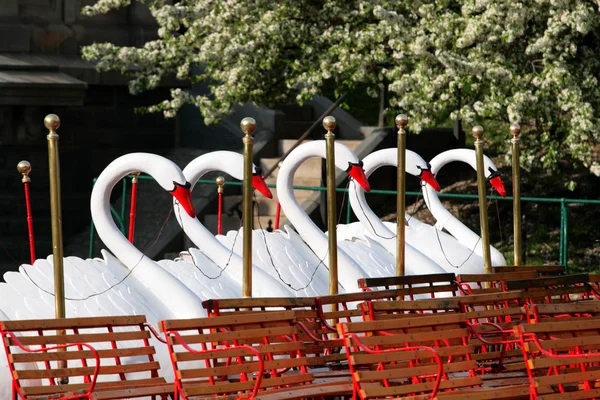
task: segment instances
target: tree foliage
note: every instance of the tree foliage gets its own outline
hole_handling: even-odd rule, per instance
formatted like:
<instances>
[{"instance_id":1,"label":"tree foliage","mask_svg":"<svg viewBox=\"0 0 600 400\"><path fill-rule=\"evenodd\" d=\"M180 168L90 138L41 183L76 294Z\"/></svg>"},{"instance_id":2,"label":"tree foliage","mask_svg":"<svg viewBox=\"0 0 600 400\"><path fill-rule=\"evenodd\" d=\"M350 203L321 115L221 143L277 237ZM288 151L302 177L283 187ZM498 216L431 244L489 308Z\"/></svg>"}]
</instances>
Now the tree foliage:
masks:
<instances>
[{"instance_id":1,"label":"tree foliage","mask_svg":"<svg viewBox=\"0 0 600 400\"><path fill-rule=\"evenodd\" d=\"M600 17L598 1L570 0L256 0L182 0L174 3L162 0L138 0L147 4L159 24L158 39L147 43L141 48L121 47L108 43L99 43L83 48L84 58L97 63L98 70L118 69L133 76L128 89L134 94L156 87L165 75L174 73L180 79L204 83L209 89L209 94L193 96L186 90L173 89L169 99L149 108L171 118L183 104L192 103L200 109L207 123L215 122L232 111L234 105L248 102L272 104L289 101L303 102L320 93L325 86L338 88L339 92L351 90L359 83L375 98L381 81L389 84L390 108L410 114L412 131L418 131L434 122L436 116L445 113L472 125L489 119L522 124L525 164L556 168L561 160L583 165L600 176L600 164L593 160L592 149L599 141L600 91L598 84L600 73ZM99 0L95 5L84 9L84 13L92 15L128 5L131 0ZM507 139L507 129L498 138Z\"/></svg>"}]
</instances>

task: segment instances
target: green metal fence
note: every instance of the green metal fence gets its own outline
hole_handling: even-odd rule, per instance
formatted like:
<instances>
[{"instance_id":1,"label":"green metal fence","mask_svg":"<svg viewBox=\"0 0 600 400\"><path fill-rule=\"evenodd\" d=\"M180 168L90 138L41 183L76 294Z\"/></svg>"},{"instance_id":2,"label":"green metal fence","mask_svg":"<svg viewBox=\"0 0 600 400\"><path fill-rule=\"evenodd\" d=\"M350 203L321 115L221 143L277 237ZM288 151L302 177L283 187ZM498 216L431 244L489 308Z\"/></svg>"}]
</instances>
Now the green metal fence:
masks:
<instances>
[{"instance_id":1,"label":"green metal fence","mask_svg":"<svg viewBox=\"0 0 600 400\"><path fill-rule=\"evenodd\" d=\"M600 205L600 200L557 198L521 197L521 202L546 203L560 204L560 229L559 252L559 263L567 268L568 263L568 204L591 204ZM120 214L111 204L111 211L121 230L124 235L126 234L126 226L125 222L128 179L130 180L132 176L122 179L122 192L120 208L121 208ZM449 193L438 193L439 198L472 199L478 199L477 195ZM93 257L95 232L92 220L90 231L90 237L89 258ZM326 187L314 186L292 186L296 190L321 191L327 191ZM396 196L398 191L390 190L381 190L373 189L368 193L372 194L391 195ZM512 201L513 197L488 196L488 199L504 201ZM349 203L346 206L346 223L350 223L351 219L351 209ZM214 180L206 180L200 179L196 183L214 185ZM226 185L233 186L242 186L242 182L238 181L228 181ZM138 180L153 180L152 177L145 175L139 175ZM406 192L406 196L420 196L422 192ZM336 188L336 192L347 192L348 188ZM276 184L269 184L269 188L275 188Z\"/></svg>"}]
</instances>

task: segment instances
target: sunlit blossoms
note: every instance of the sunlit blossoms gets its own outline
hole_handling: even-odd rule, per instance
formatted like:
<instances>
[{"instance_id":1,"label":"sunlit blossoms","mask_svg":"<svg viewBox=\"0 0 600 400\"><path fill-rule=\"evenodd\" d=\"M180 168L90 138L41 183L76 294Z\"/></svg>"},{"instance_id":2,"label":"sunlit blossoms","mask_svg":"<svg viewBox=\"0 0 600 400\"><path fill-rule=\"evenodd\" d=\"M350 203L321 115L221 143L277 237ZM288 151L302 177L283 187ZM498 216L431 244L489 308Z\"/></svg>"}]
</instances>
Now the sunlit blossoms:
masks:
<instances>
[{"instance_id":1,"label":"sunlit blossoms","mask_svg":"<svg viewBox=\"0 0 600 400\"><path fill-rule=\"evenodd\" d=\"M409 113L413 132L434 123L438 115L447 114L471 124L491 120L521 123L524 147L523 160L529 165L554 167L562 160L581 164L600 177L600 165L593 158L593 146L600 142L600 95L597 78L600 74L600 15L597 2L578 0L462 0L386 0L182 0L176 3L164 0L145 0L159 25L159 39L147 43L141 48L120 47L105 43L84 47L83 55L101 70L118 69L132 76L129 88L133 94L154 88L166 74L207 85L207 95L193 96L184 90L173 89L169 98L149 109L172 117L183 104L192 103L199 107L207 123L214 122L231 112L234 105L248 102L272 104L287 101L302 102L332 86L343 92L359 83L370 87L369 93L376 96L380 82L389 84L391 108ZM83 12L92 15L128 5L130 0L101 0ZM507 139L508 129L492 138Z\"/></svg>"}]
</instances>

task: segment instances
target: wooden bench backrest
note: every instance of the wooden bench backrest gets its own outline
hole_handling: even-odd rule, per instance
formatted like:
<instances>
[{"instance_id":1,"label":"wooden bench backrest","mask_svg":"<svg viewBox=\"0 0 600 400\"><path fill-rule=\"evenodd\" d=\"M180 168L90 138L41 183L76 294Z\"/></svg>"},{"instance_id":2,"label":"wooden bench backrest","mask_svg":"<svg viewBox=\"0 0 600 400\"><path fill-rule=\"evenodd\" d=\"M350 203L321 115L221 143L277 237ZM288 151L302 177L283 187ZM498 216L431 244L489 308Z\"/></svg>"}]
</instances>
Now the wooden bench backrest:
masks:
<instances>
[{"instance_id":1,"label":"wooden bench backrest","mask_svg":"<svg viewBox=\"0 0 600 400\"><path fill-rule=\"evenodd\" d=\"M441 299L429 299L409 301L402 300L396 301L384 301L364 302L359 305L363 314L365 320L373 321L378 320L394 318L412 318L427 313L450 312L461 312L460 296L455 298Z\"/></svg>"},{"instance_id":2,"label":"wooden bench backrest","mask_svg":"<svg viewBox=\"0 0 600 400\"><path fill-rule=\"evenodd\" d=\"M526 296L530 301L537 302L566 302L589 297L592 288L589 284L589 276L586 274L579 274L575 275L568 275L549 277L543 277L526 280L505 281L507 290L523 290Z\"/></svg>"},{"instance_id":3,"label":"wooden bench backrest","mask_svg":"<svg viewBox=\"0 0 600 400\"><path fill-rule=\"evenodd\" d=\"M520 335L524 342L523 351L527 367L533 372L530 376L531 386L538 395L540 390L547 390L554 387L555 394L551 395L551 399L594 398L600 397L600 391L592 382L600 380L600 370L596 367L600 361L600 319L589 319L574 322L567 320L557 320L532 324L525 324L515 327L515 331ZM559 356L550 356L541 352L537 343L531 341L531 334L535 335L539 340L542 347L548 352L554 353ZM573 390L590 390L586 393L578 393L577 397L573 397ZM585 356L593 353L595 355L590 357ZM569 355L561 358L560 355ZM559 393L566 390L567 393Z\"/></svg>"},{"instance_id":4,"label":"wooden bench backrest","mask_svg":"<svg viewBox=\"0 0 600 400\"><path fill-rule=\"evenodd\" d=\"M114 317L94 317L45 320L16 320L0 322L0 331L9 359L9 366L19 392L24 396L37 396L59 394L70 392L86 392L90 387L96 365L94 354L95 350L100 360L99 378L115 382L98 383L97 388L118 387L120 381L128 381L139 380L139 385L164 382L158 375L159 363L154 360L155 348L149 344L150 332L145 328L146 316L116 316ZM21 352L15 340L11 334L16 336L18 341L28 349L39 349L74 343L85 343L93 347L94 351L84 346L75 345L62 351L53 350L33 353ZM32 362L37 362L38 370L25 370L22 366ZM45 386L29 386L33 380L39 380L40 378ZM59 380L65 377L69 377L69 383L60 384ZM124 374L131 372L139 372L134 376ZM56 331L65 331L60 336Z\"/></svg>"},{"instance_id":5,"label":"wooden bench backrest","mask_svg":"<svg viewBox=\"0 0 600 400\"><path fill-rule=\"evenodd\" d=\"M335 295L321 296L317 297L317 301L321 309L322 318L327 321L331 321L333 326L338 322L362 321L362 312L358 307L359 303L367 301L382 301L407 298L416 290L422 288L406 288L404 289L394 289L375 291L370 291L340 294Z\"/></svg>"},{"instance_id":6,"label":"wooden bench backrest","mask_svg":"<svg viewBox=\"0 0 600 400\"><path fill-rule=\"evenodd\" d=\"M497 273L485 274L460 274L456 276L456 281L462 293L467 294L481 294L490 292L507 291L504 282L510 280L519 280L536 278L539 276L537 271L532 270L530 271Z\"/></svg>"},{"instance_id":7,"label":"wooden bench backrest","mask_svg":"<svg viewBox=\"0 0 600 400\"><path fill-rule=\"evenodd\" d=\"M260 369L257 355L244 346L251 346L264 360L264 373L260 387L267 388L310 382L313 378L306 368L308 361L301 351L305 343L296 340L297 329L295 325L296 317L294 311L233 314L208 318L160 321L161 330L168 335L168 346L178 385L184 397L202 395L245 393L251 394L255 384L254 378ZM298 367L301 373L295 375L283 376L281 370ZM182 345L182 339L190 348L203 351L199 353L191 352ZM233 374L238 379L230 379Z\"/></svg>"},{"instance_id":8,"label":"wooden bench backrest","mask_svg":"<svg viewBox=\"0 0 600 400\"><path fill-rule=\"evenodd\" d=\"M475 347L467 344L468 331L465 326L466 318L463 313L438 313L408 318L338 324L339 332L343 337L350 364L357 386L360 398L430 394L433 388L439 366L434 357L431 348L439 355L442 366L440 391L453 390L466 387L477 386L483 383L482 378L474 374L478 364L469 357L475 351ZM380 334L380 330L398 333L390 336ZM392 347L396 349L410 347L409 351L390 351ZM359 342L370 349L369 353L358 346ZM448 362L451 356L453 362Z\"/></svg>"},{"instance_id":9,"label":"wooden bench backrest","mask_svg":"<svg viewBox=\"0 0 600 400\"><path fill-rule=\"evenodd\" d=\"M511 272L536 271L540 275L561 275L565 273L564 266L560 265L542 265L538 266L502 266L492 267L492 272L496 273Z\"/></svg>"},{"instance_id":10,"label":"wooden bench backrest","mask_svg":"<svg viewBox=\"0 0 600 400\"><path fill-rule=\"evenodd\" d=\"M318 318L318 305L315 297L299 297L297 298L246 298L224 299L212 299L201 302L203 306L207 311L209 316L220 316L234 313L239 314L257 312L273 311L294 310L298 318L314 319Z\"/></svg>"},{"instance_id":11,"label":"wooden bench backrest","mask_svg":"<svg viewBox=\"0 0 600 400\"><path fill-rule=\"evenodd\" d=\"M412 300L414 295L419 294L429 294L432 299L442 293L451 292L455 296L458 290L455 280L455 274L451 273L444 274L436 274L386 277L376 278L363 278L358 280L358 287L364 291L379 288L384 288L387 290L395 288L411 288L415 291L408 294Z\"/></svg>"}]
</instances>

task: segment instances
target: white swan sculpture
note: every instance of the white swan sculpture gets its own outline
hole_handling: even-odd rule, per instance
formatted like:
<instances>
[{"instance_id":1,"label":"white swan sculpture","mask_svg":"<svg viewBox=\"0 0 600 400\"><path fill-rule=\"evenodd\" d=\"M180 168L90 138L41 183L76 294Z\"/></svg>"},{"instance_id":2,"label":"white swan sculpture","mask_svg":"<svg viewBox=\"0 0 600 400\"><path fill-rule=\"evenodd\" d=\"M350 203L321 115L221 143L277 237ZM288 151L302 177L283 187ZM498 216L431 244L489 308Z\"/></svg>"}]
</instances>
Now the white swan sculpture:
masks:
<instances>
[{"instance_id":1,"label":"white swan sculpture","mask_svg":"<svg viewBox=\"0 0 600 400\"><path fill-rule=\"evenodd\" d=\"M197 280L206 281L206 275L218 282L224 277L238 284L239 290L234 297L240 297L242 284L242 259L239 254L224 245L195 217L191 217L180 209L180 205L175 201L175 215L180 225L198 249L189 249L189 253L193 258L193 269L181 272L181 274L186 274L192 279L181 280L192 289ZM217 151L202 155L193 160L184 168L183 173L187 180L192 183L190 188L192 191L196 182L206 173L217 170L225 172L236 178L243 177L243 156L237 153L226 151ZM287 288L277 277L271 276L269 270L264 270L254 265L252 272L252 291L253 297L292 297L296 294ZM254 166L253 186L267 197L273 197L269 189ZM204 270L206 265L213 265L212 273L198 274L198 268ZM253 255L256 251L256 242L253 242ZM237 242L242 243L241 236Z\"/></svg>"},{"instance_id":2,"label":"white swan sculpture","mask_svg":"<svg viewBox=\"0 0 600 400\"><path fill-rule=\"evenodd\" d=\"M414 218L406 215L409 224L406 228L406 241L434 261L447 272L460 273L483 273L483 261L481 257L481 246L475 246L480 237L466 227L444 208L435 191L429 184L423 187L425 201L428 206L433 202L437 201L430 210L436 219L443 215L445 223L451 222L453 229L446 229L450 233L459 235L454 237L440 230L446 226L436 224L437 229ZM367 205L364 192L359 186L351 183L350 199L354 212L364 225L366 235L379 241L395 256L395 240L396 224L382 222ZM397 166L396 149L385 149L368 155L364 160L365 173L368 177L373 171L382 166ZM453 161L472 159L472 167L475 161L474 150L449 150L434 158L429 167L432 174L436 174L439 170L451 157ZM427 164L416 153L407 151L407 172L416 175L427 168ZM501 194L505 195L504 189L495 167L489 158L484 157L485 167L492 184ZM492 265L505 265L504 259L498 251L492 247L496 254L492 259ZM459 239L467 237L466 230L471 233L471 242L462 241ZM441 158L435 159L445 154L445 163L440 165ZM476 235L474 241L472 235ZM458 158L461 154L463 159ZM444 210L442 214L440 208Z\"/></svg>"},{"instance_id":3,"label":"white swan sculpture","mask_svg":"<svg viewBox=\"0 0 600 400\"><path fill-rule=\"evenodd\" d=\"M323 265L319 266L319 260L294 231L290 229L286 235L283 231L269 232L262 230L253 230L252 260L255 266L267 273L280 284L288 285L295 296L315 296L328 294L328 272ZM225 151L214 151L200 156L188 164L183 171L186 178L189 182L195 182L208 172L218 170L226 173L236 179L243 180L243 155L235 152ZM207 235L213 235L205 229L195 233L190 232L197 229L184 224L186 231L200 251L211 259L223 262L225 256L229 257L233 250L236 254L236 258L242 253L243 247L242 232L233 230L224 235L217 235L216 239L227 249L215 245L213 239L206 240ZM253 186L264 195L271 198L271 193L260 173L258 168L254 165L253 176ZM256 280L263 282L261 286L267 283L263 278L260 271L254 269L252 274L257 276ZM275 293L270 285L267 295L273 296L284 295L281 293ZM198 254L198 250L189 249L192 255Z\"/></svg>"},{"instance_id":4,"label":"white swan sculpture","mask_svg":"<svg viewBox=\"0 0 600 400\"><path fill-rule=\"evenodd\" d=\"M293 175L303 162L312 157L325 157L325 141L319 140L300 145L288 155L281 165L278 175L277 184L277 191L282 210L306 243L323 262L328 266L328 242L326 234L322 232L306 214L294 197L293 184ZM338 241L338 269L339 283L347 293L358 291L357 280L364 277L387 276L395 274L395 261L388 252L373 240L362 241L358 239L354 241ZM347 146L335 142L335 161L336 167L346 171L360 186L370 191L369 185L357 156Z\"/></svg>"},{"instance_id":5,"label":"white swan sculpture","mask_svg":"<svg viewBox=\"0 0 600 400\"><path fill-rule=\"evenodd\" d=\"M436 221L435 227L439 230L445 230L455 237L458 242L468 249L475 249L475 254L479 257L482 263L482 246L477 244L480 242L480 236L467 227L444 207L438 196L428 188L423 187L424 200ZM467 163L477 172L476 159L476 151L468 149L453 149L439 154L430 161L431 171L435 176L448 162L461 161ZM500 196L505 197L506 193L502 180L494 163L486 156L484 156L484 173L486 178L498 193ZM490 246L492 266L499 266L506 265L506 261L503 255L494 247Z\"/></svg>"}]
</instances>

